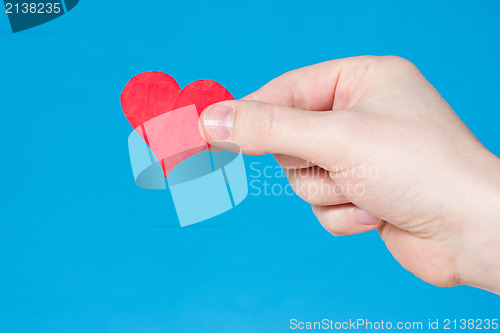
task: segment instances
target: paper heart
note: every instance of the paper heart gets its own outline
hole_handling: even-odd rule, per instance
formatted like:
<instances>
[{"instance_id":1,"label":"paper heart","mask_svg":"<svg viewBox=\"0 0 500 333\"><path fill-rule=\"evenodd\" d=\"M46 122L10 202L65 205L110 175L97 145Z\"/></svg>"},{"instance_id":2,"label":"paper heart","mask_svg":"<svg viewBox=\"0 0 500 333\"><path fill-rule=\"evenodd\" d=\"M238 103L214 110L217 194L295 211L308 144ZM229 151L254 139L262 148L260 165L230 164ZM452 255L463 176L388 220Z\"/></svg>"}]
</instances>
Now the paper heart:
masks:
<instances>
[{"instance_id":1,"label":"paper heart","mask_svg":"<svg viewBox=\"0 0 500 333\"><path fill-rule=\"evenodd\" d=\"M122 108L130 124L145 141L153 151L157 159L161 163L165 176L179 163L189 157L207 148L207 144L201 136L198 129L198 119L203 110L211 104L226 100L233 100L232 95L221 85L214 81L208 80L201 80L193 82L181 90L177 82L170 76L162 72L153 71L139 74L132 78L125 87L121 95Z\"/></svg>"}]
</instances>

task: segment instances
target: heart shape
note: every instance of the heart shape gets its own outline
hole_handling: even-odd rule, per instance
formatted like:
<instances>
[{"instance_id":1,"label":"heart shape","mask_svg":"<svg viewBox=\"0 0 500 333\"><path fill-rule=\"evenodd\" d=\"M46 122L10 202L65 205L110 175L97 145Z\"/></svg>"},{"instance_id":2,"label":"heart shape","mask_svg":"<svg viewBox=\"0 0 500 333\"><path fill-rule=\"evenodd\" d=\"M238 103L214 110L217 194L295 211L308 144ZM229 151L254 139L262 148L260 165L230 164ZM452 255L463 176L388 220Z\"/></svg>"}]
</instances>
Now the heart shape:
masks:
<instances>
[{"instance_id":1,"label":"heart shape","mask_svg":"<svg viewBox=\"0 0 500 333\"><path fill-rule=\"evenodd\" d=\"M207 148L208 144L204 140L198 131L198 119L203 110L210 105L221 101L234 99L230 93L220 84L211 80L200 80L191 83L181 90L177 82L166 73L155 71L137 74L126 85L121 94L121 104L125 115L131 125L149 146L162 166L165 177L178 164L187 158Z\"/></svg>"}]
</instances>

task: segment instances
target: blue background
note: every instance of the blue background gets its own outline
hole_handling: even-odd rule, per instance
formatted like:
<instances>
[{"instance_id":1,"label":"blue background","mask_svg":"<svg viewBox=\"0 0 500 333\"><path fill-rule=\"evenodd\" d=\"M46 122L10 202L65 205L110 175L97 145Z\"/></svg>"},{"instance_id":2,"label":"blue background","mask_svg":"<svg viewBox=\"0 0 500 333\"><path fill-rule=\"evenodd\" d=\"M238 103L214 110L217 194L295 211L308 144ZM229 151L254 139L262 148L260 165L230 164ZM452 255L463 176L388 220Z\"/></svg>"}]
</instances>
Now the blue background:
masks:
<instances>
[{"instance_id":1,"label":"blue background","mask_svg":"<svg viewBox=\"0 0 500 333\"><path fill-rule=\"evenodd\" d=\"M152 69L168 72L183 86L196 79L207 78L221 82L239 99L285 71L335 58L368 54L404 56L414 62L485 145L499 156L499 55L500 2L494 1L366 1L249 1L244 4L228 1L199 3L194 1L84 1L63 17L28 31L12 35L6 14L0 14L1 66L0 87L2 123L1 138L0 267L0 332L289 332L289 319L307 320L365 318L372 320L426 321L430 318L499 318L500 297L471 287L439 288L423 282L399 266L374 231L363 235L336 238L327 233L315 219L308 204L289 196L249 196L239 207L193 227L179 228L169 192L143 190L134 185L127 148L127 137L132 129L121 112L119 97L124 84L135 74ZM271 157L245 157L248 166L253 162L276 166Z\"/></svg>"}]
</instances>

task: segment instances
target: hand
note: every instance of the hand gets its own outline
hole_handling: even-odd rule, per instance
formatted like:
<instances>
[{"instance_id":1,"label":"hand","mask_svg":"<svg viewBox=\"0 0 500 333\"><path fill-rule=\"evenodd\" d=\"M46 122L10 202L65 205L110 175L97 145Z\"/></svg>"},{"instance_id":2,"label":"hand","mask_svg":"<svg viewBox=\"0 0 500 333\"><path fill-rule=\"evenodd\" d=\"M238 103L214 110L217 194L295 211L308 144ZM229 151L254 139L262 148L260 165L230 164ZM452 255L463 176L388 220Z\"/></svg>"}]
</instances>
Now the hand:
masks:
<instances>
[{"instance_id":1,"label":"hand","mask_svg":"<svg viewBox=\"0 0 500 333\"><path fill-rule=\"evenodd\" d=\"M298 195L310 203L317 218L328 231L337 236L365 232L378 228L380 235L395 258L407 269L425 281L440 286L467 284L500 293L500 161L479 142L434 88L410 62L397 57L357 57L326 62L287 73L240 101L226 101L207 108L201 117L200 126L205 139L216 147L229 142L238 145L245 154L274 154L277 160L286 170L290 183Z\"/></svg>"}]
</instances>

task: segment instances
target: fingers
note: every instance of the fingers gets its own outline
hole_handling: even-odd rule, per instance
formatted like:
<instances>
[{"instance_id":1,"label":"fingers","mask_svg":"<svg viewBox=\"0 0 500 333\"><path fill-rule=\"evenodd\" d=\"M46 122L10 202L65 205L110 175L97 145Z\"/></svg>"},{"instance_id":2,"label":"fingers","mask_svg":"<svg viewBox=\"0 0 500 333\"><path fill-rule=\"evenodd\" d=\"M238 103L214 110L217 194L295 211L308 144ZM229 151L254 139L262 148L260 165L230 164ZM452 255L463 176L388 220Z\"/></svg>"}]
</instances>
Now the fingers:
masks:
<instances>
[{"instance_id":1,"label":"fingers","mask_svg":"<svg viewBox=\"0 0 500 333\"><path fill-rule=\"evenodd\" d=\"M252 101L226 101L211 106L204 111L200 118L200 126L203 135L208 142L216 147L222 143L233 143L240 147L241 151L246 154L281 154L293 156L315 163L316 157L331 154L331 148L335 143L336 124L331 112L311 112L278 105ZM328 139L328 145L324 143ZM340 148L335 152L341 152Z\"/></svg>"},{"instance_id":2,"label":"fingers","mask_svg":"<svg viewBox=\"0 0 500 333\"><path fill-rule=\"evenodd\" d=\"M305 110L324 111L332 109L334 94L335 89L344 59L325 62L294 70L284 74L273 80L257 91L245 97L246 100L256 100L273 104L278 104Z\"/></svg>"},{"instance_id":3,"label":"fingers","mask_svg":"<svg viewBox=\"0 0 500 333\"><path fill-rule=\"evenodd\" d=\"M288 169L295 169L308 168L314 166L314 164L310 162L304 160L293 156L278 154L274 154L274 156L276 160L283 168Z\"/></svg>"},{"instance_id":4,"label":"fingers","mask_svg":"<svg viewBox=\"0 0 500 333\"><path fill-rule=\"evenodd\" d=\"M309 167L311 168L293 169L285 169L285 173L292 188L297 195L308 203L319 206L344 204L349 202L339 191L326 170L318 167Z\"/></svg>"},{"instance_id":5,"label":"fingers","mask_svg":"<svg viewBox=\"0 0 500 333\"><path fill-rule=\"evenodd\" d=\"M366 232L377 228L385 223L379 219L370 215L352 204L343 204L345 205L329 206L312 206L314 213L324 228L332 234L336 236L348 235Z\"/></svg>"},{"instance_id":6,"label":"fingers","mask_svg":"<svg viewBox=\"0 0 500 333\"><path fill-rule=\"evenodd\" d=\"M329 61L294 70L284 74L270 82L257 91L243 98L245 100L254 100L274 104L278 104L300 109L314 111L325 111L343 108L353 105L364 93L368 84L366 74L370 67L379 63L383 57L362 56Z\"/></svg>"}]
</instances>

